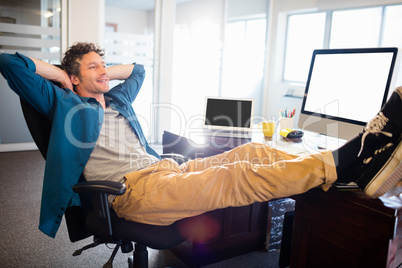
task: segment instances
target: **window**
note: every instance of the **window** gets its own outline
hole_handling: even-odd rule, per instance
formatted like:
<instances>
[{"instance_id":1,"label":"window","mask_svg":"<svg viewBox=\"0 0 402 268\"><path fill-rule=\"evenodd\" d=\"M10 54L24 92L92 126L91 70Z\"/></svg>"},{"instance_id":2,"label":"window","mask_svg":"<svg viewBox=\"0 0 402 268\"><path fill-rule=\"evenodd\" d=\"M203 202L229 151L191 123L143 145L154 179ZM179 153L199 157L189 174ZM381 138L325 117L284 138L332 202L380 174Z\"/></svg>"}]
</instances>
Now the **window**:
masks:
<instances>
[{"instance_id":1,"label":"window","mask_svg":"<svg viewBox=\"0 0 402 268\"><path fill-rule=\"evenodd\" d=\"M306 82L308 70L313 49L332 48L347 48L389 46L402 47L402 5L390 5L377 7L346 10L340 10L303 14L288 15L287 35L283 77L283 81L302 82ZM397 82L398 86L402 84L402 71L400 67Z\"/></svg>"},{"instance_id":2,"label":"window","mask_svg":"<svg viewBox=\"0 0 402 268\"><path fill-rule=\"evenodd\" d=\"M221 74L222 78L221 95L227 97L252 98L256 100L261 100L263 95L262 87L264 66L266 18L258 19L243 20L232 22L226 24L222 70ZM261 111L261 102L255 101L255 111Z\"/></svg>"},{"instance_id":3,"label":"window","mask_svg":"<svg viewBox=\"0 0 402 268\"><path fill-rule=\"evenodd\" d=\"M294 15L289 17L288 22L287 40L286 51L285 65L284 80L299 81L306 81L308 73L308 64L311 59L312 51L317 48L321 48L324 44L324 37L326 13L314 13L312 14Z\"/></svg>"},{"instance_id":4,"label":"window","mask_svg":"<svg viewBox=\"0 0 402 268\"><path fill-rule=\"evenodd\" d=\"M397 5L399 6L389 6L385 8L385 12L384 27L382 42L382 46L389 46L397 44L400 46L402 45L402 5Z\"/></svg>"},{"instance_id":5,"label":"window","mask_svg":"<svg viewBox=\"0 0 402 268\"><path fill-rule=\"evenodd\" d=\"M176 21L174 37L173 67L172 98L172 110L171 130L176 132L184 128L196 128L201 126L206 96L242 97L255 98L255 114L262 114L263 80L266 38L266 1L259 0L245 1L236 1L197 0L176 5ZM223 10L224 4L227 9L226 16ZM253 9L244 8L244 5L252 6Z\"/></svg>"},{"instance_id":6,"label":"window","mask_svg":"<svg viewBox=\"0 0 402 268\"><path fill-rule=\"evenodd\" d=\"M177 131L183 130L191 125L193 126L201 123L201 116L204 106L205 96L218 94L221 45L220 36L220 24L212 21L197 21L199 22L188 24L176 24L175 29L174 38L172 96L172 116L171 129Z\"/></svg>"},{"instance_id":7,"label":"window","mask_svg":"<svg viewBox=\"0 0 402 268\"><path fill-rule=\"evenodd\" d=\"M332 15L332 21L330 43L330 48L344 48L375 47L379 45L382 15L382 8L369 8L367 9L362 9L342 11L335 11Z\"/></svg>"},{"instance_id":8,"label":"window","mask_svg":"<svg viewBox=\"0 0 402 268\"><path fill-rule=\"evenodd\" d=\"M381 46L385 47L388 46L398 46L400 49L402 46L402 5L395 6L389 6L385 8L384 17L385 15L384 23L384 27ZM397 75L396 86L402 86L402 59L399 67L399 71ZM402 53L401 49L398 53Z\"/></svg>"}]
</instances>

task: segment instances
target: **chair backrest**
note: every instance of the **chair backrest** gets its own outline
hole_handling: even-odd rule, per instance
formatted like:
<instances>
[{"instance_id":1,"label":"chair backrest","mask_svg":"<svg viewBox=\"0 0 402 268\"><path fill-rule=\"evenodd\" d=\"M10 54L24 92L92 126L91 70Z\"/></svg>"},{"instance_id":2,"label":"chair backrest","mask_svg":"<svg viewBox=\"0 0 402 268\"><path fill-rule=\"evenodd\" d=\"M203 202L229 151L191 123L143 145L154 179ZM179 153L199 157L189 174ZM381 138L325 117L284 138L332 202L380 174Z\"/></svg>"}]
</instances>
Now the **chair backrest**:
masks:
<instances>
[{"instance_id":1,"label":"chair backrest","mask_svg":"<svg viewBox=\"0 0 402 268\"><path fill-rule=\"evenodd\" d=\"M34 141L45 160L46 159L52 124L46 117L41 114L34 108L22 99L20 99L21 106L25 120L31 135ZM65 215L69 236L70 240L73 242L81 240L86 238L92 235L87 229L85 223L85 216L83 212L81 207L75 207L77 206L67 208Z\"/></svg>"},{"instance_id":2,"label":"chair backrest","mask_svg":"<svg viewBox=\"0 0 402 268\"><path fill-rule=\"evenodd\" d=\"M46 159L49 140L50 136L51 128L51 122L30 105L22 99L20 99L21 106L26 123L33 139L39 150L44 158Z\"/></svg>"}]
</instances>

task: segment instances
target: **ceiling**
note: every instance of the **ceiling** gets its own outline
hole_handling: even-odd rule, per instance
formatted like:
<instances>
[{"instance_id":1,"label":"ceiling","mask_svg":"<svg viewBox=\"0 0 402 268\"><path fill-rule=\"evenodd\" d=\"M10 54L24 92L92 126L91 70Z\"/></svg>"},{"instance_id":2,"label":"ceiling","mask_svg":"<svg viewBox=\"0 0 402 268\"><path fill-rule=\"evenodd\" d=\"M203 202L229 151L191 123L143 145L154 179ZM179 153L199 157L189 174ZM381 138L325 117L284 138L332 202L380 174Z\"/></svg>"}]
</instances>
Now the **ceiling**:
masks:
<instances>
[{"instance_id":1,"label":"ceiling","mask_svg":"<svg viewBox=\"0 0 402 268\"><path fill-rule=\"evenodd\" d=\"M155 9L154 8L154 6L155 0L105 0L106 6L112 6L122 8L141 10L146 11ZM192 0L176 0L177 4L185 2L194 1Z\"/></svg>"}]
</instances>

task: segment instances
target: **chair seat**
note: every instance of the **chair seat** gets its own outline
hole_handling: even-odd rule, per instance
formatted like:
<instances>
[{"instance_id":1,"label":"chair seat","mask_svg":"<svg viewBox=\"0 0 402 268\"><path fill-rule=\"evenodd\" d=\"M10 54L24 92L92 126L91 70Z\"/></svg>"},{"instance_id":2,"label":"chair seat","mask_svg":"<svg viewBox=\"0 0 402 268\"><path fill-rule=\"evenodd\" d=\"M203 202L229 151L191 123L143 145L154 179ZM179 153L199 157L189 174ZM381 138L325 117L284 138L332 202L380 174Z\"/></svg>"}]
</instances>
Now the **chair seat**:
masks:
<instances>
[{"instance_id":1,"label":"chair seat","mask_svg":"<svg viewBox=\"0 0 402 268\"><path fill-rule=\"evenodd\" d=\"M179 229L182 225L181 222L186 220L179 221L172 224L168 226L160 226L144 224L125 220L126 219L119 218L111 208L110 212L112 224L113 234L113 238L119 240L135 241L138 243L143 244L151 248L156 249L168 249L179 244L187 238L183 236L183 230Z\"/></svg>"}]
</instances>

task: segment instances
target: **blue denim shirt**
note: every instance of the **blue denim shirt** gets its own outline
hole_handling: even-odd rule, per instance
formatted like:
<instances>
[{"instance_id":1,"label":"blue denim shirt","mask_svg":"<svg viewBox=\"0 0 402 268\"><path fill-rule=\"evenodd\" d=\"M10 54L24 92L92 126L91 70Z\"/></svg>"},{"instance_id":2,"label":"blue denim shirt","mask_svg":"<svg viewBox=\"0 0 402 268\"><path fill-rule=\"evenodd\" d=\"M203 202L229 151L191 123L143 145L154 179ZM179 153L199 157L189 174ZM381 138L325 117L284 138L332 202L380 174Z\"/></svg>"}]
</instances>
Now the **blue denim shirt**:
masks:
<instances>
[{"instance_id":1,"label":"blue denim shirt","mask_svg":"<svg viewBox=\"0 0 402 268\"><path fill-rule=\"evenodd\" d=\"M59 227L66 208L73 205L80 205L78 195L72 192L71 186L77 183L90 156L98 137L103 121L103 107L93 98L86 98L78 96L68 89L60 88L35 73L36 67L32 60L22 54L16 53L15 55L5 54L0 54L0 71L8 82L10 88L52 122L52 129L48 148L43 187L39 227L42 232L54 238ZM135 64L133 71L127 80L111 89L105 96L108 100L108 104L128 119L137 136L147 152L158 157L157 153L149 146L143 133L133 108L132 103L138 94L145 76L145 72L142 65Z\"/></svg>"}]
</instances>

